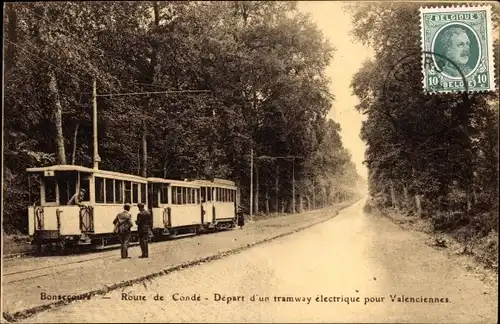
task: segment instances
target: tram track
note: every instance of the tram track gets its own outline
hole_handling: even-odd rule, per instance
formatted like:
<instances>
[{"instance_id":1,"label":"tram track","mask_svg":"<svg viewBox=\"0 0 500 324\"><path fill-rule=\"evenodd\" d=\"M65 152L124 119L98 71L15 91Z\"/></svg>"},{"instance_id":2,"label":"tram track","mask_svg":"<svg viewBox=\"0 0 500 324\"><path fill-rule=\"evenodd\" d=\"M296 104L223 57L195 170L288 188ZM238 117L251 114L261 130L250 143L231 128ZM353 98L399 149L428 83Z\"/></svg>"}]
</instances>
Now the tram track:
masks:
<instances>
[{"instance_id":1,"label":"tram track","mask_svg":"<svg viewBox=\"0 0 500 324\"><path fill-rule=\"evenodd\" d=\"M59 263L28 269L3 273L4 278L3 283L7 284L25 281L68 271L72 270L74 265L89 262L95 262L101 260L105 260L117 257L113 254L111 255L99 255L95 257L82 259L69 262ZM57 257L65 256L69 257L99 253L116 250L120 248L120 244L114 244L96 250L81 252L81 253L66 255L55 255ZM152 242L153 243L159 243L190 237L196 237L191 234L185 234ZM139 245L138 241L129 245L129 247L134 247ZM33 251L30 255L36 255ZM45 257L49 257L54 255L46 255ZM17 276L23 276L20 278L15 278ZM60 268L66 268L59 271ZM163 252L167 254L167 251ZM160 254L164 254L161 251Z\"/></svg>"}]
</instances>

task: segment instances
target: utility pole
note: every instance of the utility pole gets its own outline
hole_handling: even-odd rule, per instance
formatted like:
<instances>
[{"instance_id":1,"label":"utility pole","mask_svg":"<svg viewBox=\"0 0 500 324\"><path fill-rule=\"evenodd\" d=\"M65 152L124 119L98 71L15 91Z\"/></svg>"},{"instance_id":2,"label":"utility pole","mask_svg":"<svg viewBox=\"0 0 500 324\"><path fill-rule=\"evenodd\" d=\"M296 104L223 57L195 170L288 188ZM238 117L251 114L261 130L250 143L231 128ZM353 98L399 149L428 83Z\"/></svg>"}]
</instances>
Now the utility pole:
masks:
<instances>
[{"instance_id":1,"label":"utility pole","mask_svg":"<svg viewBox=\"0 0 500 324\"><path fill-rule=\"evenodd\" d=\"M292 213L295 214L295 177L294 162L295 158L293 158L292 161L292 207Z\"/></svg>"},{"instance_id":2,"label":"utility pole","mask_svg":"<svg viewBox=\"0 0 500 324\"><path fill-rule=\"evenodd\" d=\"M315 201L315 180L313 175L312 182L313 190L312 195L313 193L312 197L313 195L313 210L317 209L316 208Z\"/></svg>"},{"instance_id":3,"label":"utility pole","mask_svg":"<svg viewBox=\"0 0 500 324\"><path fill-rule=\"evenodd\" d=\"M251 149L250 166L250 210L250 219L252 222L253 218L253 148Z\"/></svg>"},{"instance_id":4,"label":"utility pole","mask_svg":"<svg viewBox=\"0 0 500 324\"><path fill-rule=\"evenodd\" d=\"M100 158L98 154L98 144L97 123L97 94L96 85L96 81L94 78L93 83L93 90L92 94L93 108L93 158L93 167L94 169L98 169L99 161L100 163Z\"/></svg>"}]
</instances>

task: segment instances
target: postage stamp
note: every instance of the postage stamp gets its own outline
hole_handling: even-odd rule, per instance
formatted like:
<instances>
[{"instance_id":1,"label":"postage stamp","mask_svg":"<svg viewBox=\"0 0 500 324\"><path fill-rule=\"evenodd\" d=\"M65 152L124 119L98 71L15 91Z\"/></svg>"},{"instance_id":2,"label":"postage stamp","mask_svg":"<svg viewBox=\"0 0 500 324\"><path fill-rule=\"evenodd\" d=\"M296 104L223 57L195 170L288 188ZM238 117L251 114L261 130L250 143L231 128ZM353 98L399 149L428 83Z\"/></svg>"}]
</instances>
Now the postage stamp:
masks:
<instances>
[{"instance_id":1,"label":"postage stamp","mask_svg":"<svg viewBox=\"0 0 500 324\"><path fill-rule=\"evenodd\" d=\"M487 6L459 7L420 8L421 28L422 66L424 77L423 84L424 90L431 93L462 92L474 92L495 91L493 53L493 44L491 14L491 7Z\"/></svg>"}]
</instances>

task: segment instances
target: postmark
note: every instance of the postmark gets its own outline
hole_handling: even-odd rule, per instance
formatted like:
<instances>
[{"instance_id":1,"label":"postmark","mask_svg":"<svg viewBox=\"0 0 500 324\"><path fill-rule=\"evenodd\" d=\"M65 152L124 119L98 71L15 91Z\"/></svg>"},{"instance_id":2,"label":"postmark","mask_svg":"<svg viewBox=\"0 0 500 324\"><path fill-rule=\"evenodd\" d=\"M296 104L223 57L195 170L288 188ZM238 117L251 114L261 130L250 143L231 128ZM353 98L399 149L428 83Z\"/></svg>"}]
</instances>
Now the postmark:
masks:
<instances>
[{"instance_id":1,"label":"postmark","mask_svg":"<svg viewBox=\"0 0 500 324\"><path fill-rule=\"evenodd\" d=\"M476 92L495 91L493 53L493 44L491 14L491 7L487 6L461 7L420 8L421 30L422 70L424 75L423 82L423 88L428 93L467 92Z\"/></svg>"}]
</instances>

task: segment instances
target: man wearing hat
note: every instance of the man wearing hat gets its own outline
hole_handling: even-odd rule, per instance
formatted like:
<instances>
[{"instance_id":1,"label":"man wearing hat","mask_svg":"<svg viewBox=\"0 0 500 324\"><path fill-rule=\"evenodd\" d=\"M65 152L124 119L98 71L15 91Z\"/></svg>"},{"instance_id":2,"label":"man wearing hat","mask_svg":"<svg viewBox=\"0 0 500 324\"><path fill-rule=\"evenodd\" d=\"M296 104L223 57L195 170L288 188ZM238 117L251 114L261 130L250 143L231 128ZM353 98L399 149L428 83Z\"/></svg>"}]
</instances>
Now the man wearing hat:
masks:
<instances>
[{"instance_id":1,"label":"man wearing hat","mask_svg":"<svg viewBox=\"0 0 500 324\"><path fill-rule=\"evenodd\" d=\"M115 226L115 231L118 235L120 240L121 246L121 258L125 259L128 258L128 246L131 236L131 229L133 225L131 218L130 210L130 206L128 203L124 205L124 210L117 215L113 222Z\"/></svg>"},{"instance_id":2,"label":"man wearing hat","mask_svg":"<svg viewBox=\"0 0 500 324\"><path fill-rule=\"evenodd\" d=\"M138 233L142 254L139 258L148 258L148 246L149 234L151 230L152 226L152 220L149 211L145 210L143 203L139 203L138 205L139 211L139 215L138 213L136 223L138 226Z\"/></svg>"}]
</instances>

